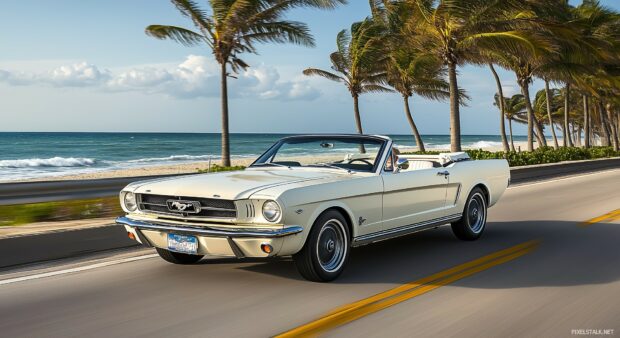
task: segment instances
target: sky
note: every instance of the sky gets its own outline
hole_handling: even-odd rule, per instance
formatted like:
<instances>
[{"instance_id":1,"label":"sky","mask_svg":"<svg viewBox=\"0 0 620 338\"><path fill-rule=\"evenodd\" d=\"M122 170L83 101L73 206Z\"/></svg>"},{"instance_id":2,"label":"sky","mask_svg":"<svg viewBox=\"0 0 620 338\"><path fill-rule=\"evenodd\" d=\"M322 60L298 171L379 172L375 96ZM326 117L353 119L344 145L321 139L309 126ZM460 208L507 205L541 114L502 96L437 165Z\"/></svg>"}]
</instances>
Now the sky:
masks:
<instances>
[{"instance_id":1,"label":"sky","mask_svg":"<svg viewBox=\"0 0 620 338\"><path fill-rule=\"evenodd\" d=\"M218 68L208 47L185 47L172 41L162 41L144 35L144 28L151 24L166 24L192 27L167 0L55 0L4 1L0 13L0 98L0 131L103 132L220 132L220 112ZM298 9L290 12L289 19L308 23L316 41L316 48L269 44L258 45L259 55L244 55L243 59L252 66L230 82L230 132L259 133L304 133L355 132L351 98L345 86L322 78L306 77L300 72L307 67L329 69L329 55L335 48L335 36L341 30L369 15L368 1L364 0L349 0L349 4L332 11ZM459 69L459 86L467 91L472 100L461 112L462 134L498 134L499 114L492 101L497 87L488 68L466 66ZM396 94L364 94L359 102L366 134L409 134L410 130L404 115L402 98ZM411 102L414 118L422 134L449 134L449 102L434 102L413 96ZM499 70L506 96L516 94L519 90L512 73ZM618 0L602 0L604 5L620 10ZM514 134L525 134L525 127L516 125ZM532 93L542 88L542 83L534 82Z\"/></svg>"}]
</instances>

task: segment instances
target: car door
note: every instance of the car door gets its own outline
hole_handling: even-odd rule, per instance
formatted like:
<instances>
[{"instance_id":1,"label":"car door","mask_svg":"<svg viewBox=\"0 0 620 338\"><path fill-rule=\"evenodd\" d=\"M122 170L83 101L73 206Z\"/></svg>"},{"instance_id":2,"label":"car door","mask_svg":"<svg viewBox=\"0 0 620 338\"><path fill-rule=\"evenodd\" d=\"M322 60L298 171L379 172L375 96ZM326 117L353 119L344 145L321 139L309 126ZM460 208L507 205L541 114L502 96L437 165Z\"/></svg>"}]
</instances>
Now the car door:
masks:
<instances>
[{"instance_id":1,"label":"car door","mask_svg":"<svg viewBox=\"0 0 620 338\"><path fill-rule=\"evenodd\" d=\"M476 169L468 166L469 162L463 162L451 166L450 168L445 168L450 172L446 195L446 213L449 215L457 215L463 213L463 203L472 187L468 186L463 187L464 177L471 176L471 173L476 173ZM464 182L468 182L472 180L470 179Z\"/></svg>"},{"instance_id":2,"label":"car door","mask_svg":"<svg viewBox=\"0 0 620 338\"><path fill-rule=\"evenodd\" d=\"M383 228L387 229L420 223L446 216L446 194L449 181L447 168L428 168L395 172L385 171L382 175L384 187L383 200Z\"/></svg>"}]
</instances>

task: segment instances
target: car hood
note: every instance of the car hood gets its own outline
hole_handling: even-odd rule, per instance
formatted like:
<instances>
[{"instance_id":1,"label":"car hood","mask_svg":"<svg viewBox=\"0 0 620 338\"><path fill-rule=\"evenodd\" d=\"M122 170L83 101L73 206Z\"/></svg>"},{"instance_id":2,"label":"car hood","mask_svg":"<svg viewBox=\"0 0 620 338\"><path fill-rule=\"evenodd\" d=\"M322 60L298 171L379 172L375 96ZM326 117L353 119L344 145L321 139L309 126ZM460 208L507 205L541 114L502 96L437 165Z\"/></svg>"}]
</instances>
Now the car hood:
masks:
<instances>
[{"instance_id":1,"label":"car hood","mask_svg":"<svg viewBox=\"0 0 620 338\"><path fill-rule=\"evenodd\" d=\"M253 194L268 188L289 184L321 182L328 180L335 180L346 179L351 176L350 174L327 169L321 169L315 170L278 168L272 169L255 169L216 173L181 176L137 182L130 185L125 189L139 193L162 195L229 199L229 200L249 198Z\"/></svg>"}]
</instances>

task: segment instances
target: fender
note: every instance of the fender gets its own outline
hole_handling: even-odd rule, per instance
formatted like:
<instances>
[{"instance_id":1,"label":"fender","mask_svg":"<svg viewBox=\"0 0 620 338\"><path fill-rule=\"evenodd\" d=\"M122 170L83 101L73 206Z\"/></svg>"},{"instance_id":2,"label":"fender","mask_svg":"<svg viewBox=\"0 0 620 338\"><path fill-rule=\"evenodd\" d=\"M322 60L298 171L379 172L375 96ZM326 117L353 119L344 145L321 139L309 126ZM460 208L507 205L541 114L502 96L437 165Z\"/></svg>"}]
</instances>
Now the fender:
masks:
<instances>
[{"instance_id":1,"label":"fender","mask_svg":"<svg viewBox=\"0 0 620 338\"><path fill-rule=\"evenodd\" d=\"M357 236L358 229L355 214L351 208L345 203L341 201L335 200L321 202L321 203L316 206L313 212L308 219L308 223L307 225L308 229L312 229L311 228L318 217L324 212L329 209L336 208L343 210L346 214L344 215L350 223L351 236L353 237Z\"/></svg>"}]
</instances>

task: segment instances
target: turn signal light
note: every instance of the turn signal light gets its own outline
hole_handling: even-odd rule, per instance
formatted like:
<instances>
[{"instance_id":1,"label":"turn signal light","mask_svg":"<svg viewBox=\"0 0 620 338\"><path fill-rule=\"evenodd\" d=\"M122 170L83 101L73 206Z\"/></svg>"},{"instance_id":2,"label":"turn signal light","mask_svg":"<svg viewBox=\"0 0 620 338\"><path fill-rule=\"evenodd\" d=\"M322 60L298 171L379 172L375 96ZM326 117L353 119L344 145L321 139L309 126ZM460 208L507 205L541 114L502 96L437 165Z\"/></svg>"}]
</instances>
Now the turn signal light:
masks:
<instances>
[{"instance_id":1,"label":"turn signal light","mask_svg":"<svg viewBox=\"0 0 620 338\"><path fill-rule=\"evenodd\" d=\"M129 238L133 240L136 240L135 235L131 232L129 232L127 233Z\"/></svg>"},{"instance_id":2,"label":"turn signal light","mask_svg":"<svg viewBox=\"0 0 620 338\"><path fill-rule=\"evenodd\" d=\"M269 244L261 244L261 250L266 253L269 254L273 252L273 247Z\"/></svg>"}]
</instances>

